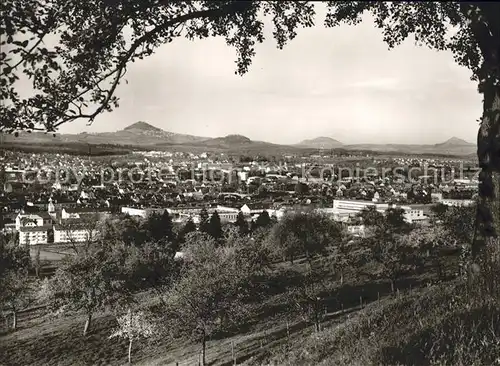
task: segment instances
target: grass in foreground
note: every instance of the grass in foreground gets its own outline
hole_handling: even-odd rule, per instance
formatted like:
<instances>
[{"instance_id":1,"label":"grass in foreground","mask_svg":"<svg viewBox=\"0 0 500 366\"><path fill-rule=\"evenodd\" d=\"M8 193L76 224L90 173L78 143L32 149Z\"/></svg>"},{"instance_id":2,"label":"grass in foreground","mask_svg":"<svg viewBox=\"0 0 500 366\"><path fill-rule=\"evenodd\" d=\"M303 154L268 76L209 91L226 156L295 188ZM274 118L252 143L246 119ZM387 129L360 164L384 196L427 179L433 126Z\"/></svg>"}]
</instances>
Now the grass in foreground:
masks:
<instances>
[{"instance_id":1,"label":"grass in foreground","mask_svg":"<svg viewBox=\"0 0 500 366\"><path fill-rule=\"evenodd\" d=\"M289 333L286 328L286 321L282 315L275 315L286 300L279 290L286 278L277 277L276 293L271 294L250 326L236 335L229 334L212 339L208 344L207 359L211 365L233 365L232 347L238 364L246 363L252 365L273 364L277 365L318 364L374 364L365 360L378 360L378 348L393 346L391 334L416 334L406 330L413 327L414 313L405 311L422 303L421 315L427 312L430 307L442 307L450 297L453 287L448 284L429 288L422 292L395 299L384 299L389 290L388 284L375 282L368 277L361 279L360 275L356 275L356 282L351 279L333 294L328 320L322 324L323 332L315 334L312 326L289 318ZM87 337L82 337L83 317L51 319L32 313L29 318L20 318L18 331L0 336L0 365L123 365L127 363L127 342L108 338L117 323L112 315L101 315L94 320L91 332ZM146 366L159 365L198 365L199 345L177 340L172 343L163 338L153 342L139 340L135 343L132 356L133 364ZM356 311L361 294L365 302L373 301L361 312L352 312L349 319L344 314L335 314L342 303L346 310ZM413 281L414 289L424 281L425 276L420 276L419 281ZM399 310L402 314L396 321L390 316ZM382 299L379 303L377 297L379 293ZM344 352L350 346L352 351ZM403 347L398 344L394 347Z\"/></svg>"},{"instance_id":2,"label":"grass in foreground","mask_svg":"<svg viewBox=\"0 0 500 366\"><path fill-rule=\"evenodd\" d=\"M494 294L481 291L481 284L468 284L458 281L427 288L399 298L385 299L380 304L373 303L343 323L315 334L274 352L266 358L257 359L247 364L255 365L412 365L456 365L460 366L483 365L500 365L500 300L497 289Z\"/></svg>"}]
</instances>

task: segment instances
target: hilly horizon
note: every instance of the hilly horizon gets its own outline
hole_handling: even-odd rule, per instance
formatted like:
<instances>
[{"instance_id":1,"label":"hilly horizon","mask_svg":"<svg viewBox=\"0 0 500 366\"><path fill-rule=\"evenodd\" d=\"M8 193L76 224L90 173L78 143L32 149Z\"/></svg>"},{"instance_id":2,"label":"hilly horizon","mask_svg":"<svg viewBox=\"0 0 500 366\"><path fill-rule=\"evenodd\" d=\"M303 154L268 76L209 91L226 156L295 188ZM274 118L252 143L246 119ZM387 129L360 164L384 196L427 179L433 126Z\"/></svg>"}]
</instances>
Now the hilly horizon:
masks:
<instances>
[{"instance_id":1,"label":"hilly horizon","mask_svg":"<svg viewBox=\"0 0 500 366\"><path fill-rule=\"evenodd\" d=\"M77 134L48 134L43 132L23 133L18 136L3 134L3 142L14 145L19 144L79 144L125 146L147 149L177 147L185 149L194 148L198 150L204 148L235 151L243 149L250 152L256 152L263 149L271 149L280 152L299 149L334 149L339 148L347 150L364 150L378 152L399 152L407 154L427 154L470 155L476 151L476 145L454 136L441 143L433 144L345 144L330 137L321 136L316 138L304 140L294 145L278 144L262 141L255 141L243 135L233 134L214 138L169 132L143 121L138 121L116 132L106 132L92 133L84 132Z\"/></svg>"},{"instance_id":2,"label":"hilly horizon","mask_svg":"<svg viewBox=\"0 0 500 366\"><path fill-rule=\"evenodd\" d=\"M445 145L452 146L457 146L472 145L476 145L463 139L462 139L454 136L442 143L436 144L436 146L441 146Z\"/></svg>"},{"instance_id":3,"label":"hilly horizon","mask_svg":"<svg viewBox=\"0 0 500 366\"><path fill-rule=\"evenodd\" d=\"M350 150L367 150L379 152L400 152L405 154L418 152L422 154L431 154L462 155L470 155L476 152L477 149L476 144L468 142L454 136L443 142L435 144L352 144L342 147Z\"/></svg>"},{"instance_id":4,"label":"hilly horizon","mask_svg":"<svg viewBox=\"0 0 500 366\"><path fill-rule=\"evenodd\" d=\"M331 149L340 147L345 145L343 143L337 140L330 137L321 136L312 139L308 139L304 140L294 146L321 149Z\"/></svg>"}]
</instances>

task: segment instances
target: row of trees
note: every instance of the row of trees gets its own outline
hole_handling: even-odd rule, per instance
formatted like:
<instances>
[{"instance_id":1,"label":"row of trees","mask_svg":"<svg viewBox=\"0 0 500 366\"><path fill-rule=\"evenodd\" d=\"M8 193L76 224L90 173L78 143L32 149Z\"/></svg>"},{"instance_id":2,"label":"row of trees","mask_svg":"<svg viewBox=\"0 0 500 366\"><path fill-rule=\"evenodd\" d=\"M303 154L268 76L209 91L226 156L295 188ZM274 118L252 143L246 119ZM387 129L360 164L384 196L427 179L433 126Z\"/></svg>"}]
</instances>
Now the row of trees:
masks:
<instances>
[{"instance_id":1,"label":"row of trees","mask_svg":"<svg viewBox=\"0 0 500 366\"><path fill-rule=\"evenodd\" d=\"M36 281L31 279L28 275L33 266L30 256L29 249L23 246L19 246L9 235L0 234L0 309L6 317L8 311L12 314L12 328L17 329L17 317L18 311L30 305L35 299L34 292L36 288ZM8 325L8 317L6 322Z\"/></svg>"},{"instance_id":2,"label":"row of trees","mask_svg":"<svg viewBox=\"0 0 500 366\"><path fill-rule=\"evenodd\" d=\"M204 207L200 213L200 221L198 227L191 218L187 220L185 224L178 228L173 224L172 219L167 210L162 213L155 213L151 215L146 219L138 219L128 216L122 219L106 221L103 229L104 235L104 239L109 240L118 239L129 245L141 246L145 243L153 241L168 244L177 251L186 242L186 236L190 233L198 230L209 235L218 242L223 242L225 235L226 225L223 224L217 211L210 215ZM266 228L273 224L273 219L269 216L268 212L264 210L256 219L249 222L245 217L242 212L238 213L237 218L234 225L238 230L241 235L247 235L255 231L260 228Z\"/></svg>"},{"instance_id":3,"label":"row of trees","mask_svg":"<svg viewBox=\"0 0 500 366\"><path fill-rule=\"evenodd\" d=\"M87 317L82 331L86 335L91 329L96 314L104 310L112 310L117 314L118 326L111 336L128 338L130 360L133 340L140 337L163 336L188 338L199 343L204 363L207 339L221 331L236 329L255 314L255 304L262 301L274 291L283 292L289 313L299 315L318 330L325 314L325 308L332 294L344 285L346 272L351 278L369 262L375 263L379 269L376 273L391 283L393 292L399 277L411 273L428 261L441 261L437 248L455 243L449 234L462 219L448 211L449 220L438 233L424 228L414 228L405 222L401 210L392 209L384 214L368 208L358 216L367 228L367 236L357 239L348 235L343 226L318 213L313 212L289 214L277 223L257 229L250 234L241 231L237 223L226 227L223 239L214 238L208 231L194 230L185 234L182 246L183 258L176 261L174 245L165 245L169 239L148 237L144 242L125 241L133 232L123 236L111 221L105 224L110 227L102 237L66 259L51 279L44 280L39 291L39 300L46 304L53 313L71 315L82 312ZM24 250L14 246L2 250L6 271L16 268L14 273L30 267ZM154 296L153 306L144 306L137 294L146 292ZM26 291L25 285L1 293L12 293L17 300ZM14 282L2 274L2 290ZM9 298L3 295L3 304L11 304ZM147 222L147 227L161 227ZM283 261L291 263L283 268Z\"/></svg>"}]
</instances>

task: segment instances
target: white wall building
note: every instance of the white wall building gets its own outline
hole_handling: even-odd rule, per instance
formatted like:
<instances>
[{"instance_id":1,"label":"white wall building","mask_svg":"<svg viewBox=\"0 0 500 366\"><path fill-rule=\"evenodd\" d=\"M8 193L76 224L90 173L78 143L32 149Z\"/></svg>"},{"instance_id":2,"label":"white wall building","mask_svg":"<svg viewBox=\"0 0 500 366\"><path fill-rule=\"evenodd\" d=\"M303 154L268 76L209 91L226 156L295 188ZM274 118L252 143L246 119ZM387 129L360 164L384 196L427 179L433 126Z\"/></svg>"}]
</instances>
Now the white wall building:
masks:
<instances>
[{"instance_id":1,"label":"white wall building","mask_svg":"<svg viewBox=\"0 0 500 366\"><path fill-rule=\"evenodd\" d=\"M144 218L146 218L151 215L155 213L159 213L161 214L166 210L170 212L168 213L172 213L168 209L164 208L141 208L127 207L123 207L122 206L121 211L123 214L127 214L131 216L136 216Z\"/></svg>"},{"instance_id":2,"label":"white wall building","mask_svg":"<svg viewBox=\"0 0 500 366\"><path fill-rule=\"evenodd\" d=\"M87 241L90 239L94 238L99 234L98 230L94 229L80 228L64 228L60 226L56 225L54 228L54 243L67 243L72 242L79 243Z\"/></svg>"},{"instance_id":3,"label":"white wall building","mask_svg":"<svg viewBox=\"0 0 500 366\"><path fill-rule=\"evenodd\" d=\"M18 231L23 227L36 227L43 226L44 224L44 220L40 215L32 214L19 214L16 218L16 230Z\"/></svg>"},{"instance_id":4,"label":"white wall building","mask_svg":"<svg viewBox=\"0 0 500 366\"><path fill-rule=\"evenodd\" d=\"M349 218L355 216L367 207L375 207L378 212L385 213L390 208L395 208L399 206L383 203L377 203L368 201L348 200L333 200L333 209L323 209L324 212L332 215L335 220L340 221L347 222ZM423 221L427 219L422 210L417 209L413 209L409 206L400 206L398 207L404 210L404 216L407 222L411 223L419 221Z\"/></svg>"},{"instance_id":5,"label":"white wall building","mask_svg":"<svg viewBox=\"0 0 500 366\"><path fill-rule=\"evenodd\" d=\"M389 204L378 204L374 202L370 201L352 200L333 200L333 209L331 213L336 217L340 218L347 217L353 217L364 209L371 207L376 207L377 211L383 213L390 207Z\"/></svg>"},{"instance_id":6,"label":"white wall building","mask_svg":"<svg viewBox=\"0 0 500 366\"><path fill-rule=\"evenodd\" d=\"M33 227L27 226L29 227L21 227L19 231L19 244L30 245L47 244L48 240L48 233L49 227L45 226L39 226Z\"/></svg>"},{"instance_id":7,"label":"white wall building","mask_svg":"<svg viewBox=\"0 0 500 366\"><path fill-rule=\"evenodd\" d=\"M400 208L404 210L404 216L407 222L410 223L416 223L420 222L425 221L429 218L428 217L424 215L423 210L417 209L413 209L409 206L400 206L402 207Z\"/></svg>"},{"instance_id":8,"label":"white wall building","mask_svg":"<svg viewBox=\"0 0 500 366\"><path fill-rule=\"evenodd\" d=\"M15 228L19 233L19 241L21 244L28 245L47 244L48 236L48 232L52 224L52 219L46 212L38 214L21 214L17 215L15 223Z\"/></svg>"},{"instance_id":9,"label":"white wall building","mask_svg":"<svg viewBox=\"0 0 500 366\"><path fill-rule=\"evenodd\" d=\"M449 206L462 207L467 207L472 205L476 202L474 200L468 199L443 199L441 202L441 203Z\"/></svg>"}]
</instances>

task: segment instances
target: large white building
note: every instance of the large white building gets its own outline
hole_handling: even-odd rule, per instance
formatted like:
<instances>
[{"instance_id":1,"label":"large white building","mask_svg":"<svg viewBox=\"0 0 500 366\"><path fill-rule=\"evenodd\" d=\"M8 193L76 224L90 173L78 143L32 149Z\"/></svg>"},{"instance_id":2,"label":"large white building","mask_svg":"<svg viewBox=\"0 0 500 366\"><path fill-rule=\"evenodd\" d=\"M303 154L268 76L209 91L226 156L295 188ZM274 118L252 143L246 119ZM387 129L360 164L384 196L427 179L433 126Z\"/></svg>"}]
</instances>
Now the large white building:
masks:
<instances>
[{"instance_id":1,"label":"large white building","mask_svg":"<svg viewBox=\"0 0 500 366\"><path fill-rule=\"evenodd\" d=\"M131 216L135 216L139 217L146 218L150 216L155 213L163 214L165 210L169 211L171 214L170 210L163 208L141 208L127 207L123 207L122 206L121 211L123 214L127 214Z\"/></svg>"},{"instance_id":2,"label":"large white building","mask_svg":"<svg viewBox=\"0 0 500 366\"><path fill-rule=\"evenodd\" d=\"M219 215L222 219L222 214L227 217L229 221L235 221L238 213L241 211L244 216L254 218L258 217L263 211L266 211L270 217L276 217L277 221L281 219L285 213L285 208L277 209L269 208L267 207L255 206L251 204L245 204L238 208L222 206L217 206L217 211Z\"/></svg>"},{"instance_id":3,"label":"large white building","mask_svg":"<svg viewBox=\"0 0 500 366\"><path fill-rule=\"evenodd\" d=\"M110 216L109 208L100 209L86 208L63 208L61 212L61 220L74 219L80 219L84 217L95 216L94 219L98 220L102 220Z\"/></svg>"},{"instance_id":4,"label":"large white building","mask_svg":"<svg viewBox=\"0 0 500 366\"><path fill-rule=\"evenodd\" d=\"M355 216L363 210L369 207L375 207L378 212L383 213L391 206L387 204L376 203L372 201L352 200L333 200L333 209L329 212L338 220L343 221L347 218Z\"/></svg>"},{"instance_id":5,"label":"large white building","mask_svg":"<svg viewBox=\"0 0 500 366\"><path fill-rule=\"evenodd\" d=\"M48 240L48 231L50 230L52 223L52 219L48 213L43 212L36 214L21 214L17 215L15 223L15 228L19 233L19 241L21 244L28 245L47 244Z\"/></svg>"},{"instance_id":6,"label":"large white building","mask_svg":"<svg viewBox=\"0 0 500 366\"><path fill-rule=\"evenodd\" d=\"M76 227L65 227L58 225L54 225L54 243L69 243L73 242L76 243L80 243L85 242L94 238L99 234L98 230L94 228Z\"/></svg>"},{"instance_id":7,"label":"large white building","mask_svg":"<svg viewBox=\"0 0 500 366\"><path fill-rule=\"evenodd\" d=\"M475 200L469 199L443 199L442 198L441 203L448 206L463 207L467 207L473 205L475 202Z\"/></svg>"},{"instance_id":8,"label":"large white building","mask_svg":"<svg viewBox=\"0 0 500 366\"><path fill-rule=\"evenodd\" d=\"M42 212L44 213L30 214L18 214L16 218L15 227L18 232L22 227L33 227L50 226L52 223L52 219L48 213Z\"/></svg>"},{"instance_id":9,"label":"large white building","mask_svg":"<svg viewBox=\"0 0 500 366\"><path fill-rule=\"evenodd\" d=\"M36 226L34 227L21 227L19 231L19 244L29 245L48 244L48 232L51 227L43 226Z\"/></svg>"},{"instance_id":10,"label":"large white building","mask_svg":"<svg viewBox=\"0 0 500 366\"><path fill-rule=\"evenodd\" d=\"M404 210L404 215L408 223L414 223L423 222L428 220L428 217L424 214L423 210L418 209L414 209L409 206L402 206L401 208L405 209Z\"/></svg>"},{"instance_id":11,"label":"large white building","mask_svg":"<svg viewBox=\"0 0 500 366\"><path fill-rule=\"evenodd\" d=\"M349 221L350 218L354 217L363 210L369 207L375 207L378 212L385 213L390 208L400 208L404 210L404 216L407 222L410 223L419 222L427 220L427 216L424 215L423 210L417 209L413 209L409 206L398 206L385 203L376 203L371 201L351 200L333 200L333 209L327 209L325 213L332 215L335 220L340 221Z\"/></svg>"}]
</instances>

